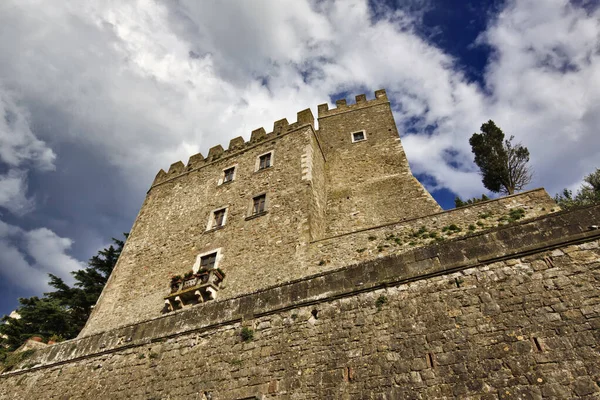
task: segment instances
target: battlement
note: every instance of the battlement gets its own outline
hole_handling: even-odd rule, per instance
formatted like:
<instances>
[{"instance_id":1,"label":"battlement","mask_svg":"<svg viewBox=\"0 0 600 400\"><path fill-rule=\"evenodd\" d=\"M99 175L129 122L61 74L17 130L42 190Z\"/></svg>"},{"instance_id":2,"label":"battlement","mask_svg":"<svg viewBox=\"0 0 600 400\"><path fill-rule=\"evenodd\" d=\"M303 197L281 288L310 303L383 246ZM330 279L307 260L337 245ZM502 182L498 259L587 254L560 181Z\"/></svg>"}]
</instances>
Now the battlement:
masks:
<instances>
[{"instance_id":1,"label":"battlement","mask_svg":"<svg viewBox=\"0 0 600 400\"><path fill-rule=\"evenodd\" d=\"M321 118L339 114L345 112L368 107L379 104L389 103L386 92L383 88L374 92L375 94L375 98L368 101L365 94L360 94L355 96L355 104L347 104L346 99L340 99L336 100L336 108L330 110L328 104L326 103L318 105L318 118Z\"/></svg>"},{"instance_id":2,"label":"battlement","mask_svg":"<svg viewBox=\"0 0 600 400\"><path fill-rule=\"evenodd\" d=\"M310 125L314 127L314 117L310 108L297 112L297 121L290 124L285 118L275 121L272 132L267 133L263 127L253 130L249 141L245 141L243 137L239 136L230 140L228 148L224 149L221 145L217 145L210 148L206 158L200 153L191 156L186 166L181 160L171 164L167 172L162 169L158 172L152 184L154 186L174 177L201 167L221 158L243 150L260 142L274 138L288 132L295 130L301 126Z\"/></svg>"}]
</instances>

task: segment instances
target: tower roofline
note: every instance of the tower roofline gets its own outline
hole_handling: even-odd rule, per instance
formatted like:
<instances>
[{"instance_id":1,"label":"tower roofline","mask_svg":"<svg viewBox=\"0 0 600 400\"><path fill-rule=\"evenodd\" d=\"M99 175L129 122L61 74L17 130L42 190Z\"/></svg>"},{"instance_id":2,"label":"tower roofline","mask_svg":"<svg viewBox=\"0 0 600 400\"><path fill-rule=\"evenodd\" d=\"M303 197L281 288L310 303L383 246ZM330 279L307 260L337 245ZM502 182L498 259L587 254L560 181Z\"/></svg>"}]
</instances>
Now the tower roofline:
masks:
<instances>
[{"instance_id":1,"label":"tower roofline","mask_svg":"<svg viewBox=\"0 0 600 400\"><path fill-rule=\"evenodd\" d=\"M365 94L360 94L355 96L355 104L347 104L346 99L340 99L336 100L336 108L330 109L328 104L326 103L318 105L318 119L340 114L346 112L369 107L380 104L389 103L385 89L381 89L374 92L375 94L375 98L371 100L367 100Z\"/></svg>"}]
</instances>

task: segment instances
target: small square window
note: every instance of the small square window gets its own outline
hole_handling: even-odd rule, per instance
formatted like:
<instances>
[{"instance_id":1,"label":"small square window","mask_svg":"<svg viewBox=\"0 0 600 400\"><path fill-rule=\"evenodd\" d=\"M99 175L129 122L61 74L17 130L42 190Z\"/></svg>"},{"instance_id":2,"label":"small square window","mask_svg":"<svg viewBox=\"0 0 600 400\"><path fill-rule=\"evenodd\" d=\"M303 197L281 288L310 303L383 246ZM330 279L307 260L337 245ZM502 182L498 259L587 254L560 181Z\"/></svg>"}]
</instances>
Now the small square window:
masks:
<instances>
[{"instance_id":1,"label":"small square window","mask_svg":"<svg viewBox=\"0 0 600 400\"><path fill-rule=\"evenodd\" d=\"M362 131L360 131L352 133L352 143L366 140L366 135L364 130Z\"/></svg>"},{"instance_id":2,"label":"small square window","mask_svg":"<svg viewBox=\"0 0 600 400\"><path fill-rule=\"evenodd\" d=\"M211 269L215 267L217 256L217 252L213 253L212 253L202 256L200 259L200 269Z\"/></svg>"},{"instance_id":3,"label":"small square window","mask_svg":"<svg viewBox=\"0 0 600 400\"><path fill-rule=\"evenodd\" d=\"M253 205L252 214L255 215L261 213L265 211L266 195L267 194L262 194L264 195L260 195L253 198Z\"/></svg>"},{"instance_id":4,"label":"small square window","mask_svg":"<svg viewBox=\"0 0 600 400\"><path fill-rule=\"evenodd\" d=\"M223 226L225 221L225 217L226 209L221 209L213 212L213 221L212 228L215 228Z\"/></svg>"},{"instance_id":5,"label":"small square window","mask_svg":"<svg viewBox=\"0 0 600 400\"><path fill-rule=\"evenodd\" d=\"M267 168L271 166L271 153L267 153L259 157L259 168L257 169L261 170Z\"/></svg>"},{"instance_id":6,"label":"small square window","mask_svg":"<svg viewBox=\"0 0 600 400\"><path fill-rule=\"evenodd\" d=\"M223 183L225 183L230 182L234 180L235 167L232 167L224 170Z\"/></svg>"}]
</instances>

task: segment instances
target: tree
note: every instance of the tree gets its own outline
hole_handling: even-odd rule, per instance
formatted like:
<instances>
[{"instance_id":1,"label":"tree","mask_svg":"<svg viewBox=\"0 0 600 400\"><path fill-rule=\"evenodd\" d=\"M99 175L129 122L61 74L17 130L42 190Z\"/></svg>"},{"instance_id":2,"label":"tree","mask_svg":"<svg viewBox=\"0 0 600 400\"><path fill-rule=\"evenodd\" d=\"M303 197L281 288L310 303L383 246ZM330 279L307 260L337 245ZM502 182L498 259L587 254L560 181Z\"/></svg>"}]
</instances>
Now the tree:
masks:
<instances>
[{"instance_id":1,"label":"tree","mask_svg":"<svg viewBox=\"0 0 600 400\"><path fill-rule=\"evenodd\" d=\"M585 177L582 185L574 198L571 190L565 189L563 190L562 194L557 194L554 199L560 207L565 209L577 206L582 206L600 203L600 167L595 172L591 173Z\"/></svg>"},{"instance_id":2,"label":"tree","mask_svg":"<svg viewBox=\"0 0 600 400\"><path fill-rule=\"evenodd\" d=\"M531 181L532 173L528 165L530 155L528 149L519 143L513 144L514 135L506 141L503 131L491 120L481 125L480 133L474 133L469 141L475 156L475 163L480 169L483 184L490 191L509 195L521 190Z\"/></svg>"},{"instance_id":3,"label":"tree","mask_svg":"<svg viewBox=\"0 0 600 400\"><path fill-rule=\"evenodd\" d=\"M488 198L485 194L482 194L481 198L475 197L464 201L458 196L455 197L455 208L458 208L478 203L480 202L489 200L489 196Z\"/></svg>"},{"instance_id":4,"label":"tree","mask_svg":"<svg viewBox=\"0 0 600 400\"><path fill-rule=\"evenodd\" d=\"M19 298L20 305L17 311L21 318L17 319L8 316L4 316L0 325L0 346L11 351L16 349L30 337L37 335L47 338L55 336L67 339L76 337L85 324L116 263L124 245L124 241L113 238L114 244L100 251L90 259L86 268L72 272L76 282L72 288L60 278L51 274L49 285L57 290L45 293L43 297Z\"/></svg>"}]
</instances>

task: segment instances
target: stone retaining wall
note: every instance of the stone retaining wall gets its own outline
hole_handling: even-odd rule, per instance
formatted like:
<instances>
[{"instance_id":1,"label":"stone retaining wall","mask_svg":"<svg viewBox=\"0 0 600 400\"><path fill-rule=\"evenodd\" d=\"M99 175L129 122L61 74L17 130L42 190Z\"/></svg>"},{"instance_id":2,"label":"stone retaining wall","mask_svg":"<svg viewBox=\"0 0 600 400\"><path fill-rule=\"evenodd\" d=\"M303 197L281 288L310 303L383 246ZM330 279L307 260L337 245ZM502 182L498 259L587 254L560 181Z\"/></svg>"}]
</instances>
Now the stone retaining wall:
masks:
<instances>
[{"instance_id":1,"label":"stone retaining wall","mask_svg":"<svg viewBox=\"0 0 600 400\"><path fill-rule=\"evenodd\" d=\"M566 398L598 396L600 321L600 231L591 227L600 224L600 206L543 216L523 223L444 242L399 255L344 268L225 301L209 303L165 317L44 348L22 364L28 368L0 375L0 399L132 398L155 399L201 398L209 393L213 399L274 398L490 398ZM243 325L254 332L254 338L246 343L240 336Z\"/></svg>"},{"instance_id":2,"label":"stone retaining wall","mask_svg":"<svg viewBox=\"0 0 600 400\"><path fill-rule=\"evenodd\" d=\"M449 210L418 218L414 218L358 231L311 242L310 256L307 267L310 273L327 268L334 268L353 263L393 254L400 254L420 247L498 227L506 226L515 222L533 218L559 211L559 207L542 187L510 196L478 203L468 206Z\"/></svg>"}]
</instances>

